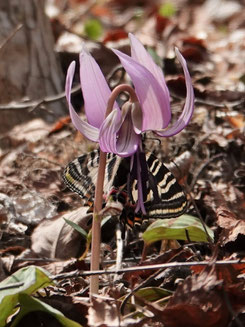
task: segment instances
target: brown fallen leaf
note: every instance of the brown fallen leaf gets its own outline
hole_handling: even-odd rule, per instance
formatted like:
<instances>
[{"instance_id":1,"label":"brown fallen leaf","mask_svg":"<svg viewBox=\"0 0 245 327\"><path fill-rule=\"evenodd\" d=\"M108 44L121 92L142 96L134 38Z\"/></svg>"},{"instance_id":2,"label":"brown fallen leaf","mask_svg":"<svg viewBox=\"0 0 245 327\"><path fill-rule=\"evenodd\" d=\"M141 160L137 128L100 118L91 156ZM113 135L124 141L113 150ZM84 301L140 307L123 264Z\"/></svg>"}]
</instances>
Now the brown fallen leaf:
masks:
<instances>
[{"instance_id":1,"label":"brown fallen leaf","mask_svg":"<svg viewBox=\"0 0 245 327\"><path fill-rule=\"evenodd\" d=\"M88 321L88 326L95 327L134 327L151 326L144 323L145 319L137 318L121 317L119 311L119 306L117 306L114 299L110 298L101 297L97 296L97 297L92 299L91 307L89 308L87 317Z\"/></svg>"},{"instance_id":2,"label":"brown fallen leaf","mask_svg":"<svg viewBox=\"0 0 245 327\"><path fill-rule=\"evenodd\" d=\"M227 121L231 124L230 125L236 128L244 128L245 122L245 120L244 115L238 114L235 116L228 116L226 117Z\"/></svg>"},{"instance_id":3,"label":"brown fallen leaf","mask_svg":"<svg viewBox=\"0 0 245 327\"><path fill-rule=\"evenodd\" d=\"M53 134L54 133L59 132L61 130L70 123L71 119L70 116L65 116L67 117L64 117L60 119L52 126L50 132L49 130L49 135Z\"/></svg>"},{"instance_id":4,"label":"brown fallen leaf","mask_svg":"<svg viewBox=\"0 0 245 327\"><path fill-rule=\"evenodd\" d=\"M179 285L177 289L164 308L155 303L150 303L141 299L144 303L146 308L150 310L154 315L154 320L163 323L165 327L221 327L228 326L229 322L236 320L237 315L244 313L245 307L245 302L244 281L228 284L223 283L223 281L217 278L215 266L209 266L200 274L191 276L185 279L183 283Z\"/></svg>"},{"instance_id":5,"label":"brown fallen leaf","mask_svg":"<svg viewBox=\"0 0 245 327\"><path fill-rule=\"evenodd\" d=\"M171 298L164 311L165 322L166 326L185 326L194 327L203 326L203 322L205 321L205 326L221 327L226 326L229 316L222 294L221 287L222 282L218 280L215 274L209 274L205 271L200 275L187 278L177 289L173 297Z\"/></svg>"},{"instance_id":6,"label":"brown fallen leaf","mask_svg":"<svg viewBox=\"0 0 245 327\"><path fill-rule=\"evenodd\" d=\"M104 299L99 299L101 298L95 299L95 297L92 301L92 305L89 309L87 319L88 317L88 325L92 327L107 326L115 327L120 326L120 319L118 309L116 305L109 302Z\"/></svg>"},{"instance_id":7,"label":"brown fallen leaf","mask_svg":"<svg viewBox=\"0 0 245 327\"><path fill-rule=\"evenodd\" d=\"M15 126L11 131L10 135L13 140L20 141L26 141L35 142L42 139L43 138L48 135L49 131L49 125L41 119L37 118L27 122L25 122L21 124Z\"/></svg>"},{"instance_id":8,"label":"brown fallen leaf","mask_svg":"<svg viewBox=\"0 0 245 327\"><path fill-rule=\"evenodd\" d=\"M67 259L79 256L83 253L82 248L85 249L86 241L78 232L65 222L64 218L70 220L78 225L82 228L87 232L90 229L89 224L92 219L92 214L87 214L88 207L81 207L71 212L61 216L56 217L52 219L42 221L34 231L31 237L32 243L32 250L41 257L52 258Z\"/></svg>"},{"instance_id":9,"label":"brown fallen leaf","mask_svg":"<svg viewBox=\"0 0 245 327\"><path fill-rule=\"evenodd\" d=\"M65 295L56 294L49 297L43 297L42 296L41 301L46 303L53 307L54 308L60 311L68 318L78 323L82 326L86 326L87 321L86 316L88 310L88 306L87 303L78 297L66 295ZM47 324L47 326L52 326L49 324Z\"/></svg>"},{"instance_id":10,"label":"brown fallen leaf","mask_svg":"<svg viewBox=\"0 0 245 327\"><path fill-rule=\"evenodd\" d=\"M107 32L103 40L103 43L106 44L108 42L112 41L114 42L122 39L126 39L128 38L128 34L123 30L125 29L117 29L115 30L111 30Z\"/></svg>"},{"instance_id":11,"label":"brown fallen leaf","mask_svg":"<svg viewBox=\"0 0 245 327\"><path fill-rule=\"evenodd\" d=\"M87 319L88 317L88 325L92 327L106 326L115 327L120 326L120 319L118 309L116 305L104 299L93 299L92 301L92 305L89 309Z\"/></svg>"},{"instance_id":12,"label":"brown fallen leaf","mask_svg":"<svg viewBox=\"0 0 245 327\"><path fill-rule=\"evenodd\" d=\"M224 285L228 285L235 284L239 282L238 275L239 275L243 272L245 268L245 264L241 263L237 263L239 264L216 265L215 268L215 272L218 279L224 281ZM195 274L199 274L207 268L200 266L192 266L191 269ZM226 258L226 260L229 260L233 258L231 258Z\"/></svg>"},{"instance_id":13,"label":"brown fallen leaf","mask_svg":"<svg viewBox=\"0 0 245 327\"><path fill-rule=\"evenodd\" d=\"M148 260L146 260L138 264L138 266L151 265L166 263L173 261L186 261L192 255L191 251L188 250L190 249L177 248L179 249L171 249L160 255L155 258L152 258ZM137 271L125 273L123 275L123 279L127 281L131 284L132 287L134 287L146 279L156 271L154 270L146 270L142 269L141 271ZM164 276L162 278L159 274L155 280L154 278L154 285L159 285L163 282Z\"/></svg>"},{"instance_id":14,"label":"brown fallen leaf","mask_svg":"<svg viewBox=\"0 0 245 327\"><path fill-rule=\"evenodd\" d=\"M230 316L224 296L222 281L218 280L212 268L209 271L205 270L199 276L194 275L186 278L183 283L178 286L174 294L169 301L165 308L158 307L155 305L151 305L147 308L153 311L157 319L164 323L164 326L169 327L204 327L222 327L227 326Z\"/></svg>"},{"instance_id":15,"label":"brown fallen leaf","mask_svg":"<svg viewBox=\"0 0 245 327\"><path fill-rule=\"evenodd\" d=\"M231 212L228 208L223 205L221 205L217 208L216 213L218 220L217 218L217 223L222 229L223 227L223 232L221 236L221 241L223 245L236 240L239 234L245 235L245 220L239 219L236 218L235 214Z\"/></svg>"},{"instance_id":16,"label":"brown fallen leaf","mask_svg":"<svg viewBox=\"0 0 245 327\"><path fill-rule=\"evenodd\" d=\"M155 24L156 33L161 34L166 28L170 23L171 25L171 20L168 18L158 14L156 14L155 16L156 26Z\"/></svg>"},{"instance_id":17,"label":"brown fallen leaf","mask_svg":"<svg viewBox=\"0 0 245 327\"><path fill-rule=\"evenodd\" d=\"M6 278L7 276L6 272L4 268L4 265L1 258L0 259L0 282Z\"/></svg>"}]
</instances>

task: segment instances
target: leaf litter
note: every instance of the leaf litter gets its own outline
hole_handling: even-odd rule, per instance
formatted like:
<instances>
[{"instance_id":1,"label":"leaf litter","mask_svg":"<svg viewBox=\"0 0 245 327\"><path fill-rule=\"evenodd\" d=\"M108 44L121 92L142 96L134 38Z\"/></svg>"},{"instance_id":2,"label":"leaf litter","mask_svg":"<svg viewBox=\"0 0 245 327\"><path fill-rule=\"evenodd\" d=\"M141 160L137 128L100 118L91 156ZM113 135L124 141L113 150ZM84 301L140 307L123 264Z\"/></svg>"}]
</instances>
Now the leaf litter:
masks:
<instances>
[{"instance_id":1,"label":"leaf litter","mask_svg":"<svg viewBox=\"0 0 245 327\"><path fill-rule=\"evenodd\" d=\"M146 140L146 147L154 149L158 157L172 169L185 189L190 203L188 214L195 217L200 215L214 234L214 243L193 242L187 232L176 248L171 247L162 254L160 241L150 245L146 262L139 262L143 247L142 233L147 226L143 226L141 231L130 231L124 248L122 268L142 266L142 272L120 273L115 283L113 276L100 274L101 286L100 295L89 304L88 297L88 278L81 273L89 269L90 251L86 252L86 239L63 220L68 218L89 233L91 216L79 197L66 189L61 180L61 174L67 163L76 157L95 148L94 144L85 140L75 132L68 117L61 118L53 127L38 119L16 126L10 131L1 135L0 144L0 228L0 276L2 281L15 274L18 269L32 269L34 289L30 294L22 295L18 291L13 292L20 314L7 307L17 318L9 318L9 326L26 321L25 326L31 326L30 321L45 321L47 326L61 325L66 326L182 326L225 326L241 326L245 325L244 260L245 171L244 100L244 13L241 1L206 0L201 2L183 1L169 1L174 9L168 17L162 15L157 4L147 1L139 2L111 1L96 5L88 1L77 1L71 0L66 2L69 10L64 10L60 1L46 1L50 9L52 5L58 14L52 23L56 30L56 45L65 72L72 58L78 59L78 50L84 40L113 86L120 72L115 56L106 48L112 46L122 51L129 52L126 35L131 31L160 58L171 95L175 118L180 113L185 95L185 89L180 69L173 57L173 48L176 44L187 60L194 85L196 100L194 115L190 125L181 134L160 142L153 138ZM114 269L116 255L115 222L109 220L102 231L101 270ZM92 41L89 30L84 34L84 24L91 19L89 5L92 10L94 19L100 23L99 39ZM35 270L43 267L54 283L44 288L42 284L35 284ZM144 265L178 262L179 267L156 270L144 270ZM209 261L205 268L199 266L181 267L181 263L196 262ZM215 265L216 260L235 260L242 260L240 264ZM82 108L82 96L78 92L73 97L77 110ZM121 306L127 294L131 294L122 313ZM31 312L24 312L27 305L34 308ZM63 38L68 31L74 38ZM4 325L10 315L6 314ZM59 273L60 279L54 279Z\"/></svg>"}]
</instances>

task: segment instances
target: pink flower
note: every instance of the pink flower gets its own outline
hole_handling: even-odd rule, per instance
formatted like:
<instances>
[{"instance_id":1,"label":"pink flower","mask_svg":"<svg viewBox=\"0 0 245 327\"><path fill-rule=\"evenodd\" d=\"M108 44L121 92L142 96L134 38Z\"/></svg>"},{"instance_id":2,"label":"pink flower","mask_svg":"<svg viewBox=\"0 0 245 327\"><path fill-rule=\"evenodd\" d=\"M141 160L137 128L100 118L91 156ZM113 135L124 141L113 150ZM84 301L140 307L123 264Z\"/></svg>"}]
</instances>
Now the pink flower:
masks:
<instances>
[{"instance_id":1,"label":"pink flower","mask_svg":"<svg viewBox=\"0 0 245 327\"><path fill-rule=\"evenodd\" d=\"M113 111L105 118L107 104L111 94L111 91L98 65L85 48L80 55L80 74L81 88L83 93L85 112L88 121L82 120L77 114L71 104L71 90L75 67L75 62L72 62L68 70L66 81L66 96L72 121L75 127L90 140L98 142L102 151L107 152L112 152L120 156L125 157L130 156L136 152L141 142L141 133L152 130L158 135L164 137L168 137L179 133L188 123L192 115L194 106L194 94L190 76L185 60L176 47L175 49L177 57L183 67L185 78L187 92L185 105L181 115L171 127L167 128L171 119L171 114L169 93L161 68L155 64L150 54L146 51L144 47L134 35L130 34L131 48L131 57L117 50L113 50L120 60L123 66L130 77L134 85L136 94L138 98L138 102L127 102L120 109L117 103L115 102Z\"/></svg>"}]
</instances>

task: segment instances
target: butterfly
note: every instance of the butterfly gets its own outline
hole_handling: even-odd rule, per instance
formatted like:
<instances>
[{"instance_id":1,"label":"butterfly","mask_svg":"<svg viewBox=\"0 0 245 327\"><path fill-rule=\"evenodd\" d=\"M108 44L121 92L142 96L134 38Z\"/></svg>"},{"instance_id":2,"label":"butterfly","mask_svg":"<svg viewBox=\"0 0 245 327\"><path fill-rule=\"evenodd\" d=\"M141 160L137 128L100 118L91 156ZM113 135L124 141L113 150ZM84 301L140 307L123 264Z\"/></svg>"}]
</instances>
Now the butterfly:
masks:
<instances>
[{"instance_id":1,"label":"butterfly","mask_svg":"<svg viewBox=\"0 0 245 327\"><path fill-rule=\"evenodd\" d=\"M173 175L164 164L160 162L154 154L146 151L140 153L141 178L143 193L144 205L146 214L140 212L135 212L138 196L137 164L136 155L134 156L133 165L130 157L126 158L122 158L112 153L107 153L106 158L106 167L104 185L104 207L113 207L113 203L121 204L120 217L121 221L132 227L136 224L141 224L143 219L148 218L170 218L177 217L184 213L187 207L187 202L185 194ZM95 150L87 154L80 156L68 164L63 173L63 179L67 187L72 191L78 194L84 199L89 206L93 205L100 154L100 150Z\"/></svg>"}]
</instances>

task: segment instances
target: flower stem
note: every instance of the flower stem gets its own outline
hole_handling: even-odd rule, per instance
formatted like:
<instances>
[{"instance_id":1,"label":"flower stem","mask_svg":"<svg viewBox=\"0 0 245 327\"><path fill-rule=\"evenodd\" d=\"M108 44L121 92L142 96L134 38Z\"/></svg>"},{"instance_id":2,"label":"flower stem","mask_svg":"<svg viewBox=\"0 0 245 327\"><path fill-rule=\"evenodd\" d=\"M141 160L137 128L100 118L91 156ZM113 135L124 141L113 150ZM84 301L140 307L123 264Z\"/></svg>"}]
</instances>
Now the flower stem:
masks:
<instances>
[{"instance_id":1,"label":"flower stem","mask_svg":"<svg viewBox=\"0 0 245 327\"><path fill-rule=\"evenodd\" d=\"M101 229L101 213L103 201L103 191L104 181L106 162L106 153L101 151L100 152L99 164L98 171L97 180L95 190L95 195L93 216L92 233L91 263L91 271L99 270L100 258ZM126 84L123 84L116 87L112 92L108 101L106 113L105 118L110 114L113 108L114 103L119 94L124 91L128 92L130 96L130 100L133 102L138 101L134 89L130 86ZM90 281L90 300L93 294L98 294L99 284L99 275L92 275Z\"/></svg>"},{"instance_id":2,"label":"flower stem","mask_svg":"<svg viewBox=\"0 0 245 327\"><path fill-rule=\"evenodd\" d=\"M103 188L105 171L106 161L106 153L100 151L99 165L98 170L97 180L95 192L95 196L93 216L92 233L92 238L91 261L91 266L90 271L99 270L100 256L101 231L101 216L100 212L102 208L103 196ZM94 294L98 294L99 282L99 276L91 276L90 283L90 298Z\"/></svg>"},{"instance_id":3,"label":"flower stem","mask_svg":"<svg viewBox=\"0 0 245 327\"><path fill-rule=\"evenodd\" d=\"M120 84L122 85L117 86L112 92L108 101L107 112L106 110L106 115L105 117L112 111L114 103L119 94L126 91L127 92L128 92L130 96L130 100L133 102L138 102L138 99L134 90L130 85L124 84Z\"/></svg>"}]
</instances>

